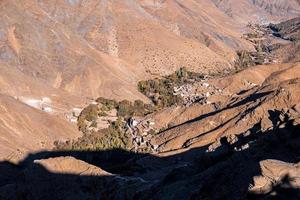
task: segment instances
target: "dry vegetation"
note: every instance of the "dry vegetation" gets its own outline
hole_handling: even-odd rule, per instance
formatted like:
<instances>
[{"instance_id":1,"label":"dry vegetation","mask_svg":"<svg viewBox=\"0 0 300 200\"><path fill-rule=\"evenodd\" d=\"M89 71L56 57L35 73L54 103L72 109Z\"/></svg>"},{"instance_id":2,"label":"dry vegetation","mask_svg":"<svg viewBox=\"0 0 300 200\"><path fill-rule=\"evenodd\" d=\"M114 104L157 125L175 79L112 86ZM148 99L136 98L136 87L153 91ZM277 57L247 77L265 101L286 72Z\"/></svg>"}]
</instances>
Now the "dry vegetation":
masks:
<instances>
[{"instance_id":1,"label":"dry vegetation","mask_svg":"<svg viewBox=\"0 0 300 200\"><path fill-rule=\"evenodd\" d=\"M141 81L138 83L138 87L139 91L149 98L150 99L151 99L155 106L159 108L169 107L173 105L181 105L183 102L182 98L173 94L174 87L177 86L185 84L189 82L199 81L200 80L204 78L203 74L188 71L183 67L179 69L179 70L172 74L161 79L157 79L151 80Z\"/></svg>"},{"instance_id":2,"label":"dry vegetation","mask_svg":"<svg viewBox=\"0 0 300 200\"><path fill-rule=\"evenodd\" d=\"M87 150L91 151L111 149L117 148L129 150L132 148L131 143L130 137L125 133L124 128L124 122L121 117L116 122L112 122L109 128L101 130L97 132L88 134L89 133L86 133L81 137L79 139L65 142L60 142L56 141L55 143L56 149L63 150Z\"/></svg>"},{"instance_id":3,"label":"dry vegetation","mask_svg":"<svg viewBox=\"0 0 300 200\"><path fill-rule=\"evenodd\" d=\"M80 139L64 142L55 141L55 145L57 149L72 150L91 150L108 149L119 148L129 150L133 149L132 148L130 137L126 132L126 122L132 117L143 117L158 110L175 105L179 105L182 104L182 98L173 94L173 88L175 87L189 82L198 81L205 77L201 74L188 71L184 68L180 68L179 70L172 74L161 79L157 79L138 82L138 90L141 92L152 100L153 104L146 104L140 100L136 100L132 102L125 100L119 102L114 100L111 100L100 97L95 101L99 104L91 104L85 108L83 110L78 118L78 129L85 134ZM97 119L100 117L107 116L107 113L115 108L117 112L116 117L119 118L115 121L111 121L108 128L90 132L89 127L97 127Z\"/></svg>"},{"instance_id":4,"label":"dry vegetation","mask_svg":"<svg viewBox=\"0 0 300 200\"><path fill-rule=\"evenodd\" d=\"M131 140L130 135L127 135L125 125L129 118L135 116L142 117L147 115L155 111L157 108L150 104L146 104L140 100L132 102L125 100L118 102L114 100L111 100L100 97L95 101L99 104L92 104L88 106L83 110L78 118L78 129L85 134L83 136L76 140L61 142L56 141L55 143L56 149L71 150L92 150L109 149L118 148L122 149L131 150L132 148ZM108 128L103 129L96 131L90 131L88 128L88 123L90 127L97 127L97 121L98 117L106 116L108 112L113 109L117 109L117 121L109 121L110 124Z\"/></svg>"}]
</instances>

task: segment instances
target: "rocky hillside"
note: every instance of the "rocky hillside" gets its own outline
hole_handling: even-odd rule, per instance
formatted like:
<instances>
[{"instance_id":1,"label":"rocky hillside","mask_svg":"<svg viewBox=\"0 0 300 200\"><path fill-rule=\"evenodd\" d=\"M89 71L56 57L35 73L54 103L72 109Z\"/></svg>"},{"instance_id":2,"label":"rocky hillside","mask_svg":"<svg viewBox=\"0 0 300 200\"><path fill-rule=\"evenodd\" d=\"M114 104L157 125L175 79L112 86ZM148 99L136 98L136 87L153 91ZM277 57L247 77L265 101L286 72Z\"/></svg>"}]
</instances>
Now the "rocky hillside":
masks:
<instances>
[{"instance_id":1,"label":"rocky hillside","mask_svg":"<svg viewBox=\"0 0 300 200\"><path fill-rule=\"evenodd\" d=\"M0 157L4 160L17 161L23 158L23 156L30 152L43 149L49 149L53 148L53 141L58 140L74 139L82 135L77 130L76 126L70 124L66 121L56 116L50 115L42 111L40 111L25 104L12 97L6 95L0 94L0 110L1 148Z\"/></svg>"},{"instance_id":2,"label":"rocky hillside","mask_svg":"<svg viewBox=\"0 0 300 200\"><path fill-rule=\"evenodd\" d=\"M273 2L249 1L222 1L190 0L184 1L128 0L124 1L102 0L91 0L87 1L75 0L42 1L32 0L23 1L19 0L3 0L0 4L0 84L0 93L12 97L20 102L45 113L42 118L46 120L48 115L57 116L71 123L76 122L77 112L99 96L120 101L126 99L132 101L139 99L149 103L148 99L138 91L136 86L139 81L169 75L179 68L184 67L191 71L206 74L227 72L234 68L234 62L237 58L236 50L254 51L253 45L241 35L249 29L245 25L253 19L249 17L255 15L257 19L264 19L268 15L267 22L282 19L288 19L299 14L298 4L294 0L290 0L285 5L280 1ZM22 120L12 126L19 127L27 126ZM240 14L240 9L252 11L246 16ZM23 136L20 131L14 130L5 134L12 135L16 132ZM34 118L29 118L30 124L36 124ZM227 13L229 8L238 15ZM23 113L25 110L15 110L16 113ZM37 131L42 127L36 126ZM4 138L0 143L5 143ZM79 133L75 132L73 136Z\"/></svg>"},{"instance_id":3,"label":"rocky hillside","mask_svg":"<svg viewBox=\"0 0 300 200\"><path fill-rule=\"evenodd\" d=\"M210 1L157 1L149 0L116 2L112 1L40 1L31 0L26 2L17 0L1 2L1 58L1 65L7 65L14 73L13 77L25 76L29 79L34 79L46 84L39 86L49 93L49 87L68 92L59 96L63 99L67 94L88 97L103 96L108 98L129 99L144 99L136 90L135 86L138 80L171 73L183 66L195 71L201 72L222 71L230 67L235 58L235 52L239 49L251 49L251 44L240 38L241 34L240 29L244 27L244 24L227 15ZM271 8L292 7L296 10L281 16L286 19L299 14L296 3L292 1L284 5L279 1ZM244 1L248 3L241 7L247 9L252 6L267 7L270 3L250 2ZM233 10L240 8L239 4L221 1ZM27 95L25 89L10 92L18 96ZM261 11L255 9L258 19ZM271 16L277 17L277 12L273 12ZM7 85L13 86L12 79ZM30 88L32 83L26 83ZM228 23L223 23L224 19ZM244 18L248 21L252 20Z\"/></svg>"},{"instance_id":4,"label":"rocky hillside","mask_svg":"<svg viewBox=\"0 0 300 200\"><path fill-rule=\"evenodd\" d=\"M285 72L275 76L269 76L262 84L232 98L226 107L200 115L193 119L159 134L155 142L160 144L155 154L134 153L119 149L91 151L64 151L42 152L31 155L16 165L6 162L0 164L1 175L0 190L1 199L51 199L55 198L72 199L95 199L99 198L112 199L263 199L298 199L300 194L299 169L299 124L300 120L299 97L300 80L287 74L293 67L288 67ZM279 76L283 80L278 80Z\"/></svg>"},{"instance_id":5,"label":"rocky hillside","mask_svg":"<svg viewBox=\"0 0 300 200\"><path fill-rule=\"evenodd\" d=\"M2 0L0 4L0 135L0 199L193 199L300 199L300 105L299 18L292 18L300 14L299 1L236 0L175 0L126 0L122 1L104 0L81 1L77 0L38 1Z\"/></svg>"},{"instance_id":6,"label":"rocky hillside","mask_svg":"<svg viewBox=\"0 0 300 200\"><path fill-rule=\"evenodd\" d=\"M150 98L153 104L145 104L141 101L134 102L110 100L103 98L99 98L80 113L78 126L85 134L78 139L56 144L56 149L52 151L44 151L31 154L17 163L0 162L0 199L75 199L191 199L299 199L300 195L300 150L300 67L299 63L278 63L280 64L257 65L233 72L224 76L216 75L207 76L180 69L175 73L160 79L141 81L139 85L140 91ZM167 92L173 88L173 92ZM278 40L276 35L274 40Z\"/></svg>"},{"instance_id":7,"label":"rocky hillside","mask_svg":"<svg viewBox=\"0 0 300 200\"><path fill-rule=\"evenodd\" d=\"M268 23L271 21L277 22L279 21L283 21L284 19L297 17L300 9L299 1L295 0L285 1L287 0L212 0L218 8L222 10L228 15L238 21L242 23L254 22L255 23Z\"/></svg>"},{"instance_id":8,"label":"rocky hillside","mask_svg":"<svg viewBox=\"0 0 300 200\"><path fill-rule=\"evenodd\" d=\"M32 107L34 112L44 112L40 116L42 121L46 121L50 117L56 116L70 123L66 125L66 130L70 126L75 127L76 117L73 111L77 112L91 102L93 98L101 96L106 98L122 100L127 99L132 101L138 99L148 102L147 98L139 92L136 86L138 81L173 72L183 66L196 71L221 71L231 67L230 63L234 60L236 48L252 48L249 44L240 38L240 34L234 21L224 15L210 3L206 2L185 1L181 2L171 1L113 1L93 0L85 1L61 0L57 1L17 0L5 0L0 2L0 94L13 98L23 105L13 107L11 113L22 113L27 112L26 105ZM36 124L35 114L28 114L28 120L9 120L11 129L0 129L1 135L0 146L5 148L1 149L1 159L11 154L8 149L7 136L14 140L16 133L23 139L27 135L16 127L25 127L29 124L34 125L31 130L43 130L43 125ZM48 133L43 131L35 136L40 139L40 134L44 135L47 139L44 143L52 143L54 138L46 137ZM80 133L75 131L66 138L72 138ZM230 22L226 25L222 23L224 17ZM20 144L16 141L10 141L11 144ZM15 149L24 147L17 145ZM202 7L205 3L207 10ZM217 17L209 16L211 13ZM1 119L4 123L6 118ZM38 150L41 148L32 148Z\"/></svg>"}]
</instances>

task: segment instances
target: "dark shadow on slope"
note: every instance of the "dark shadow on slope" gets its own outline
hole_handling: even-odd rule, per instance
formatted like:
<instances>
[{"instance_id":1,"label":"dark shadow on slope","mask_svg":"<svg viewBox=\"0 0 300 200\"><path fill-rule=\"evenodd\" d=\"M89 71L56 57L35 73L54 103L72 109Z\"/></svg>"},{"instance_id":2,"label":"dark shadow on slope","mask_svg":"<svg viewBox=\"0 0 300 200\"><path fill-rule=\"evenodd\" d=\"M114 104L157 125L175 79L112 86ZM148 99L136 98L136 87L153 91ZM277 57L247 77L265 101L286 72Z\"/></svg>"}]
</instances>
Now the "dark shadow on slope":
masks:
<instances>
[{"instance_id":1,"label":"dark shadow on slope","mask_svg":"<svg viewBox=\"0 0 300 200\"><path fill-rule=\"evenodd\" d=\"M254 110L262 104L262 102L260 102L255 105L246 109L242 114L241 116L240 113L237 114L221 124L211 130L208 131L200 134L199 135L188 140L183 146L183 147L187 147L199 139L199 138L209 134L225 126L237 117L239 116L240 120L248 114ZM190 121L183 123L184 124L192 122L195 120L196 121L198 121L197 118ZM227 109L231 108L229 107L230 108L225 108ZM222 111L221 109L220 113ZM242 101L244 101L243 99ZM239 103L241 103L240 101ZM178 126L180 126L179 124Z\"/></svg>"},{"instance_id":2,"label":"dark shadow on slope","mask_svg":"<svg viewBox=\"0 0 300 200\"><path fill-rule=\"evenodd\" d=\"M259 100L264 97L269 95L270 94L274 92L272 91L268 91L270 92L256 93L252 94L246 98L236 103L234 103L222 109L203 115L200 116L185 123L190 123L196 121L198 121L210 116L215 115L223 111L237 107Z\"/></svg>"},{"instance_id":3,"label":"dark shadow on slope","mask_svg":"<svg viewBox=\"0 0 300 200\"><path fill-rule=\"evenodd\" d=\"M246 133L238 135L238 141L232 145L227 144L227 150L223 150L219 156L220 158L215 161L216 165L210 167L207 171L213 171L213 168L220 168L214 172L207 173L201 177L205 183L192 195L192 199L295 199L295 200L300 198L300 188L294 188L291 177L287 178L288 174L276 183L270 190L263 194L259 193L247 193L248 189L253 185L253 177L256 176L261 175L260 161L271 159L292 163L298 163L300 160L300 125L294 126L292 120L281 123L275 123L283 125L284 123L284 128L276 128L273 130L262 132L260 129L261 123L256 124ZM224 142L221 147L207 156L210 157L217 153L220 149L225 147Z\"/></svg>"},{"instance_id":4,"label":"dark shadow on slope","mask_svg":"<svg viewBox=\"0 0 300 200\"><path fill-rule=\"evenodd\" d=\"M217 114L230 109L238 107L244 105L248 103L254 102L261 99L262 98L269 95L270 94L274 92L275 91L270 91L268 92L256 93L252 94L244 99L240 100L242 101L235 102L231 104L224 108L208 113L187 121L183 123L177 125L169 128L164 131L166 131L171 130L180 126L198 121L202 120L206 118Z\"/></svg>"},{"instance_id":5,"label":"dark shadow on slope","mask_svg":"<svg viewBox=\"0 0 300 200\"><path fill-rule=\"evenodd\" d=\"M266 194L248 194L249 185L253 184L253 177L261 175L260 160L273 159L291 163L299 163L300 153L300 126L293 125L293 120L280 122L279 112L274 112L272 116L274 123L284 125L268 131L261 132L261 123L256 124L248 132L238 135L238 141L230 145L226 138L221 138L221 144L214 152L207 152L207 147L196 148L175 155L164 157L159 157L149 154L133 153L118 149L93 152L85 151L70 151L42 152L30 155L17 165L7 162L0 162L0 199L20 199L24 200L47 199L288 199L300 199L300 188L294 188L290 177L285 177ZM33 160L50 158L60 156L71 156L99 167L107 171L119 175L107 176L88 176L72 174L62 174L49 171Z\"/></svg>"},{"instance_id":6,"label":"dark shadow on slope","mask_svg":"<svg viewBox=\"0 0 300 200\"><path fill-rule=\"evenodd\" d=\"M294 199L299 199L300 195L300 189L295 189L293 185L292 186L292 182L294 182L294 178L292 178L287 174L282 178L278 184L273 185L271 191L270 191L265 194L249 194L249 199L266 199L270 200L283 199L289 199L287 200Z\"/></svg>"},{"instance_id":7,"label":"dark shadow on slope","mask_svg":"<svg viewBox=\"0 0 300 200\"><path fill-rule=\"evenodd\" d=\"M126 166L126 162L130 160L134 160L141 159L149 154L138 154L120 149L110 149L112 150L96 151L46 151L28 155L29 156L18 165L25 167L34 162L34 160L46 159L48 158L66 156L70 156L75 158L86 162L99 167L107 171L111 172L115 174L130 175L127 168L133 166Z\"/></svg>"}]
</instances>

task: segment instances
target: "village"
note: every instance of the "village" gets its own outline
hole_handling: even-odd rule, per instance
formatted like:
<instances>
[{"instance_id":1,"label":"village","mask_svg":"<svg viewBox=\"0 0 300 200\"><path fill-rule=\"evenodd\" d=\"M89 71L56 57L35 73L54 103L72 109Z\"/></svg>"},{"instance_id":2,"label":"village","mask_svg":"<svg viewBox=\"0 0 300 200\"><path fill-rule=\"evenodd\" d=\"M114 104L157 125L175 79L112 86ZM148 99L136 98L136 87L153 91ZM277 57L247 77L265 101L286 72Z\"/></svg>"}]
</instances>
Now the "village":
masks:
<instances>
[{"instance_id":1,"label":"village","mask_svg":"<svg viewBox=\"0 0 300 200\"><path fill-rule=\"evenodd\" d=\"M130 134L132 139L132 143L134 147L134 152L139 152L144 149L150 149L154 152L157 148L157 146L155 146L151 145L150 141L155 133L155 131L154 127L155 123L153 120L149 119L144 119L130 118L126 124L126 133Z\"/></svg>"},{"instance_id":2,"label":"village","mask_svg":"<svg viewBox=\"0 0 300 200\"><path fill-rule=\"evenodd\" d=\"M173 95L178 95L182 97L184 106L188 107L194 103L198 103L202 105L207 104L211 104L211 102L207 99L211 96L216 94L220 95L223 94L223 90L212 85L202 80L203 81L193 83L191 84L186 84L176 87L174 87L174 91Z\"/></svg>"}]
</instances>

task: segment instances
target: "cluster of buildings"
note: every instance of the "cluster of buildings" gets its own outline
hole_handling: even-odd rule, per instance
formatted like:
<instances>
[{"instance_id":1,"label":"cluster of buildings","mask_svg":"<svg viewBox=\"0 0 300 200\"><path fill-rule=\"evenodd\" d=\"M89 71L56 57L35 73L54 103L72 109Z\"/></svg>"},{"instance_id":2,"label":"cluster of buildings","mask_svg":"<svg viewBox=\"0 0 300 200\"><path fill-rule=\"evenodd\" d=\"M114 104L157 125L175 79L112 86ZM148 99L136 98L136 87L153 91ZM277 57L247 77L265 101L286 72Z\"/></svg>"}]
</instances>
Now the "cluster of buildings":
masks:
<instances>
[{"instance_id":1,"label":"cluster of buildings","mask_svg":"<svg viewBox=\"0 0 300 200\"><path fill-rule=\"evenodd\" d=\"M204 82L198 82L194 84L187 84L176 87L174 87L174 90L173 95L178 95L182 97L184 102L184 105L188 107L189 106L194 103L199 103L203 105L205 104L209 104L210 102L206 100L212 95L216 94L220 94L224 91L208 83Z\"/></svg>"},{"instance_id":2,"label":"cluster of buildings","mask_svg":"<svg viewBox=\"0 0 300 200\"><path fill-rule=\"evenodd\" d=\"M153 135L153 133L155 133L154 127L155 123L153 120L149 119L140 119L136 118L132 117L134 118L130 118L126 124L126 133L131 135L132 141L134 148L135 152L137 152L142 149L153 149L152 144L151 146L150 141Z\"/></svg>"}]
</instances>

